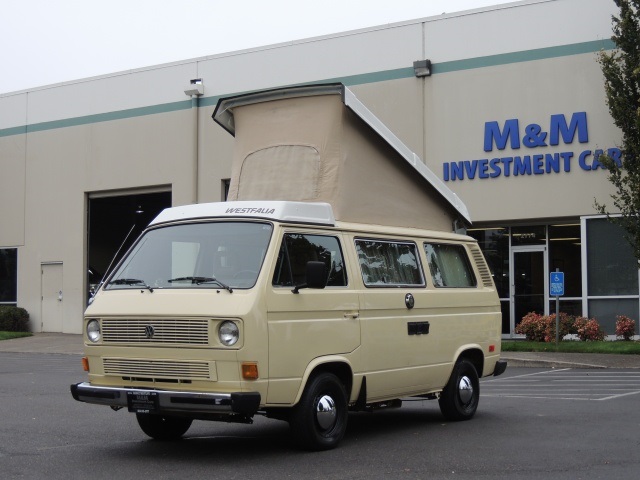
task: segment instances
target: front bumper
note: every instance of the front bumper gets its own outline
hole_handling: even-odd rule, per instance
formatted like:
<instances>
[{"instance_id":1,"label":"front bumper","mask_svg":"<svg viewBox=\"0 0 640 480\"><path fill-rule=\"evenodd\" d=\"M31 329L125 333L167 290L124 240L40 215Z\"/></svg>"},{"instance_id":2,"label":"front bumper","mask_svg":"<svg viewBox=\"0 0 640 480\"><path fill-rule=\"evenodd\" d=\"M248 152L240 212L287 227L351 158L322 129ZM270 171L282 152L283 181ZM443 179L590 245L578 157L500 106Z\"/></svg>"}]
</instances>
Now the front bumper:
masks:
<instances>
[{"instance_id":1,"label":"front bumper","mask_svg":"<svg viewBox=\"0 0 640 480\"><path fill-rule=\"evenodd\" d=\"M212 393L187 392L138 388L122 388L93 386L86 382L71 385L71 393L74 399L82 402L123 408L127 408L131 411L137 411L135 406L129 398L137 393L150 394L154 396L154 411L149 413L166 414L195 414L236 414L244 416L252 416L258 411L261 399L260 392Z\"/></svg>"}]
</instances>

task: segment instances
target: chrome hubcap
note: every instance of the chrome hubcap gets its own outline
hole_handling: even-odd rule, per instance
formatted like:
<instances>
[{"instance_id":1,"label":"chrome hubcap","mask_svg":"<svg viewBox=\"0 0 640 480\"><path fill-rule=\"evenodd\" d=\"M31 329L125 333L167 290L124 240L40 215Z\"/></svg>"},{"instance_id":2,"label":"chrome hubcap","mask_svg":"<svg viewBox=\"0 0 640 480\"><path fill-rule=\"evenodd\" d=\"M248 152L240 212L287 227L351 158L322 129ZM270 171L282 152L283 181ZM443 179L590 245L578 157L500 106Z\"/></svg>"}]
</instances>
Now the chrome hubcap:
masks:
<instances>
[{"instance_id":1,"label":"chrome hubcap","mask_svg":"<svg viewBox=\"0 0 640 480\"><path fill-rule=\"evenodd\" d=\"M471 400L473 396L473 386L470 379L466 376L462 376L459 382L458 389L459 397L463 404L468 404Z\"/></svg>"},{"instance_id":2,"label":"chrome hubcap","mask_svg":"<svg viewBox=\"0 0 640 480\"><path fill-rule=\"evenodd\" d=\"M323 395L318 401L316 405L316 417L318 424L322 429L327 430L331 428L335 423L337 414L335 404L335 402L331 396L327 395Z\"/></svg>"}]
</instances>

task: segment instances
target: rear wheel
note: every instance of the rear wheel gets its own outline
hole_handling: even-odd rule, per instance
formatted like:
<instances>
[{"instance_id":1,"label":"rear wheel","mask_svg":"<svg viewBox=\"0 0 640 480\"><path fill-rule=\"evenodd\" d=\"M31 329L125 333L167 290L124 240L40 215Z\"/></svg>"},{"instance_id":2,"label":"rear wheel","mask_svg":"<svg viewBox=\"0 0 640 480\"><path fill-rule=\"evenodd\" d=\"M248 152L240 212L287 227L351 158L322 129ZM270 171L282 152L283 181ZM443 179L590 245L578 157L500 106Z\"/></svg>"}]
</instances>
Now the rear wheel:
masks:
<instances>
[{"instance_id":1,"label":"rear wheel","mask_svg":"<svg viewBox=\"0 0 640 480\"><path fill-rule=\"evenodd\" d=\"M439 406L444 417L448 420L455 421L472 419L478 407L480 390L478 375L474 366L469 360L462 358L457 361L450 378L442 392L439 399Z\"/></svg>"},{"instance_id":2,"label":"rear wheel","mask_svg":"<svg viewBox=\"0 0 640 480\"><path fill-rule=\"evenodd\" d=\"M326 450L331 449L338 445L346 430L348 415L348 405L347 396L344 386L336 376L330 373L321 373L310 380L304 392L300 401L293 410L290 417L290 424L294 438L302 448L313 450Z\"/></svg>"},{"instance_id":3,"label":"rear wheel","mask_svg":"<svg viewBox=\"0 0 640 480\"><path fill-rule=\"evenodd\" d=\"M188 418L169 416L137 413L136 416L138 423L143 432L152 438L163 441L176 440L183 436L190 427L192 423L192 419Z\"/></svg>"}]
</instances>

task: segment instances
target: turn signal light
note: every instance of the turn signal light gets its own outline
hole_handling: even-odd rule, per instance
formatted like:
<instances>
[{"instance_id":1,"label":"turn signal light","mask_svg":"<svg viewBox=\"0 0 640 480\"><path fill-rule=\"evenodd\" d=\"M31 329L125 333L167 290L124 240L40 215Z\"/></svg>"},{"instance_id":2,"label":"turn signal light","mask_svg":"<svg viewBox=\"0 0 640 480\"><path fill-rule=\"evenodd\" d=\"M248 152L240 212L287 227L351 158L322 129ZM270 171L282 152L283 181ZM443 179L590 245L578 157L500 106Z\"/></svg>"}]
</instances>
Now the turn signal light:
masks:
<instances>
[{"instance_id":1,"label":"turn signal light","mask_svg":"<svg viewBox=\"0 0 640 480\"><path fill-rule=\"evenodd\" d=\"M89 364L88 357L82 357L82 364L84 371L88 372L90 371L89 366Z\"/></svg>"},{"instance_id":2,"label":"turn signal light","mask_svg":"<svg viewBox=\"0 0 640 480\"><path fill-rule=\"evenodd\" d=\"M489 345L489 351L490 353L495 352L495 345Z\"/></svg>"},{"instance_id":3,"label":"turn signal light","mask_svg":"<svg viewBox=\"0 0 640 480\"><path fill-rule=\"evenodd\" d=\"M243 379L248 380L255 380L259 378L258 371L258 367L256 362L243 362L242 365L242 375Z\"/></svg>"}]
</instances>

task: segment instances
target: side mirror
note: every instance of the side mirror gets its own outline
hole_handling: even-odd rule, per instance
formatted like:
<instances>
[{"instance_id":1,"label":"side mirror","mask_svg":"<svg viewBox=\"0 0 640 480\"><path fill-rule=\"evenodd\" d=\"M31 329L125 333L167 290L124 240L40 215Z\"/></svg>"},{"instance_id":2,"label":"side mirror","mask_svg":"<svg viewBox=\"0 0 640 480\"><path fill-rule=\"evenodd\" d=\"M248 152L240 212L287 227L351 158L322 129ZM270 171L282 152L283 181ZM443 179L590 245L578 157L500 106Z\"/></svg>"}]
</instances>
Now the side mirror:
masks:
<instances>
[{"instance_id":1,"label":"side mirror","mask_svg":"<svg viewBox=\"0 0 640 480\"><path fill-rule=\"evenodd\" d=\"M305 288L324 289L327 281L327 271L325 263L321 261L309 261L306 265L306 271L305 273L306 283L297 286L291 291L296 294L299 293L299 289Z\"/></svg>"}]
</instances>

